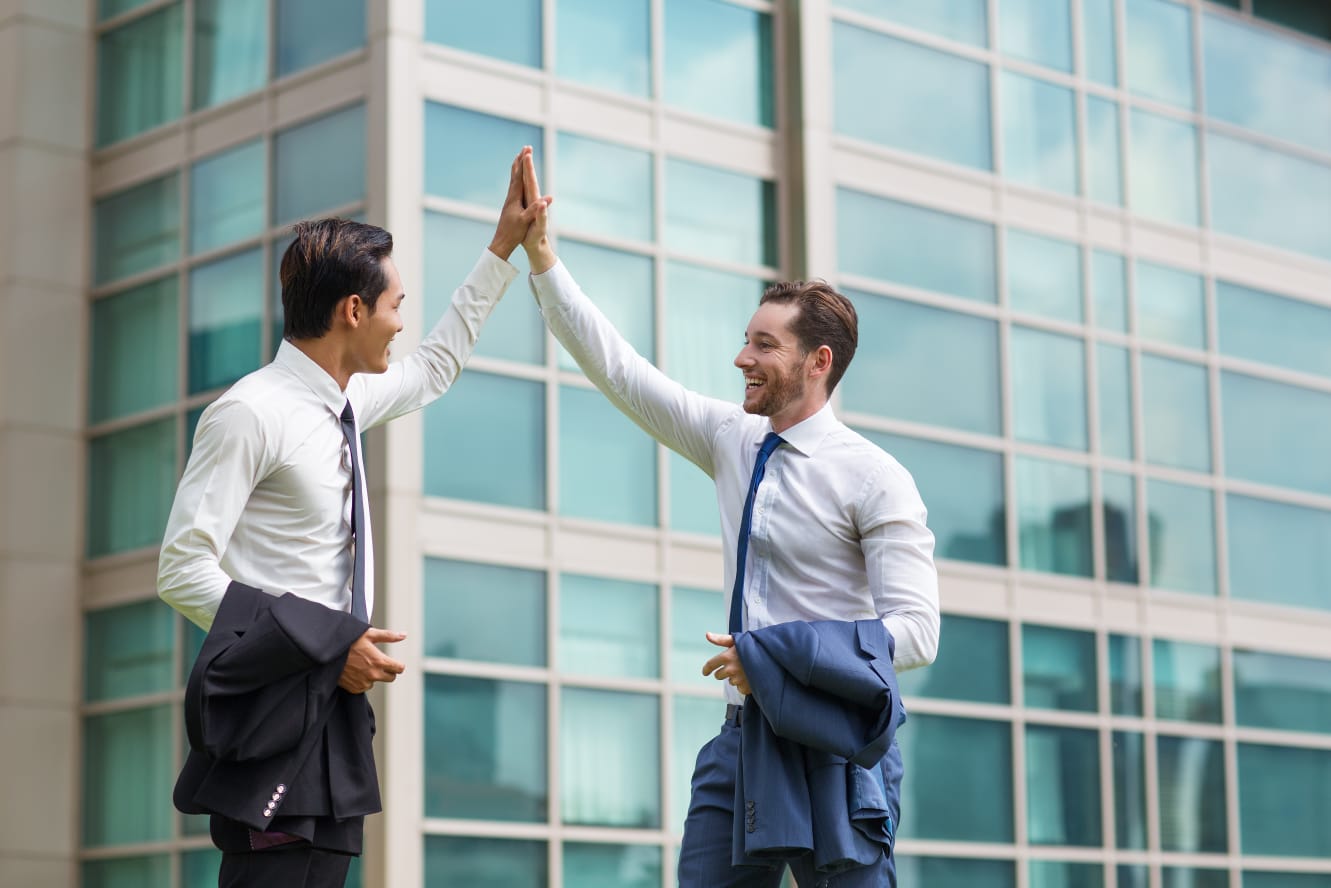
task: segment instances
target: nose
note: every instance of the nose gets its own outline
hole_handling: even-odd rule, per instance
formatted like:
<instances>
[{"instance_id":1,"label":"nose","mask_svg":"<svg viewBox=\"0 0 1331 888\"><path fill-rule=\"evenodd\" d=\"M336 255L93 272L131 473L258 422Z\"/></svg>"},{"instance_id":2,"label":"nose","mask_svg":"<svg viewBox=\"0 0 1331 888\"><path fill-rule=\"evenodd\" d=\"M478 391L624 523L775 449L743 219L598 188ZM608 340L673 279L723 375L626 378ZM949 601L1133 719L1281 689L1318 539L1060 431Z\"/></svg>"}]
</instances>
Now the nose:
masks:
<instances>
[{"instance_id":1,"label":"nose","mask_svg":"<svg viewBox=\"0 0 1331 888\"><path fill-rule=\"evenodd\" d=\"M742 369L753 365L753 360L749 353L749 347L747 344L740 349L733 362L736 367Z\"/></svg>"}]
</instances>

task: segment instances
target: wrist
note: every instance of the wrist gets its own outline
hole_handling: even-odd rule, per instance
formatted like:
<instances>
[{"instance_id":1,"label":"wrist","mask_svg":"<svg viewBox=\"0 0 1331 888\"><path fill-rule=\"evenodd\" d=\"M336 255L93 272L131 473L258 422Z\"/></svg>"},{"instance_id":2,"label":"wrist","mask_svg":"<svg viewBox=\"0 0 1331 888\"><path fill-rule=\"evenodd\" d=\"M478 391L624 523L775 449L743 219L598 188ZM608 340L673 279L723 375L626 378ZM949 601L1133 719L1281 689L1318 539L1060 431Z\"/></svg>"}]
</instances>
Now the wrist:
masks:
<instances>
[{"instance_id":1,"label":"wrist","mask_svg":"<svg viewBox=\"0 0 1331 888\"><path fill-rule=\"evenodd\" d=\"M488 248L493 253L499 258L503 260L508 261L512 254L516 249L520 242L509 239L496 234Z\"/></svg>"},{"instance_id":2,"label":"wrist","mask_svg":"<svg viewBox=\"0 0 1331 888\"><path fill-rule=\"evenodd\" d=\"M534 244L523 243L524 248L527 254L532 274L538 275L550 270L557 263L558 259L546 236L542 238Z\"/></svg>"}]
</instances>

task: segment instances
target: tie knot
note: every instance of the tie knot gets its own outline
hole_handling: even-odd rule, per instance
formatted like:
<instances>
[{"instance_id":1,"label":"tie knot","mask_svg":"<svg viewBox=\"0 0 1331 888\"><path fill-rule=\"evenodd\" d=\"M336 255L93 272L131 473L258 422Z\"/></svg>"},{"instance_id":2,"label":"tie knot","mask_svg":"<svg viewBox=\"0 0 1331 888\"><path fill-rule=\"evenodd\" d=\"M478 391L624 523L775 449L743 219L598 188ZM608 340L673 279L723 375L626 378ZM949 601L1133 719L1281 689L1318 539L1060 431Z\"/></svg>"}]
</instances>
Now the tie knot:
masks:
<instances>
[{"instance_id":1,"label":"tie knot","mask_svg":"<svg viewBox=\"0 0 1331 888\"><path fill-rule=\"evenodd\" d=\"M760 454L764 457L769 456L780 444L784 443L784 439L774 432L770 432L764 439L760 448Z\"/></svg>"},{"instance_id":2,"label":"tie knot","mask_svg":"<svg viewBox=\"0 0 1331 888\"><path fill-rule=\"evenodd\" d=\"M345 405L341 413L340 418L343 423L349 423L354 424L354 414L349 399Z\"/></svg>"}]
</instances>

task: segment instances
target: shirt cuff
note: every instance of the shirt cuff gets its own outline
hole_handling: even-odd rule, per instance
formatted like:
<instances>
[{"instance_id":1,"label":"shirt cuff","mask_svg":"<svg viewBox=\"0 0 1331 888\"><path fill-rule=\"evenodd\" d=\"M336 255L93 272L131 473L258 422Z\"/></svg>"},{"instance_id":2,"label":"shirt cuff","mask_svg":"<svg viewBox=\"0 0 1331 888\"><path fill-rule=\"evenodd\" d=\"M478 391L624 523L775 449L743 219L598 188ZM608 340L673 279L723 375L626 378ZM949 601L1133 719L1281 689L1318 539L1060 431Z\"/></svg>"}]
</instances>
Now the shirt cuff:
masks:
<instances>
[{"instance_id":1,"label":"shirt cuff","mask_svg":"<svg viewBox=\"0 0 1331 888\"><path fill-rule=\"evenodd\" d=\"M497 256L488 247L482 250L481 254L467 278L467 282L479 289L490 292L501 291L507 287L518 274L517 268L507 261Z\"/></svg>"},{"instance_id":2,"label":"shirt cuff","mask_svg":"<svg viewBox=\"0 0 1331 888\"><path fill-rule=\"evenodd\" d=\"M576 285L562 260L557 259L553 266L540 274L529 274L529 284L539 306L544 309L556 306L561 302L561 293L572 292Z\"/></svg>"}]
</instances>

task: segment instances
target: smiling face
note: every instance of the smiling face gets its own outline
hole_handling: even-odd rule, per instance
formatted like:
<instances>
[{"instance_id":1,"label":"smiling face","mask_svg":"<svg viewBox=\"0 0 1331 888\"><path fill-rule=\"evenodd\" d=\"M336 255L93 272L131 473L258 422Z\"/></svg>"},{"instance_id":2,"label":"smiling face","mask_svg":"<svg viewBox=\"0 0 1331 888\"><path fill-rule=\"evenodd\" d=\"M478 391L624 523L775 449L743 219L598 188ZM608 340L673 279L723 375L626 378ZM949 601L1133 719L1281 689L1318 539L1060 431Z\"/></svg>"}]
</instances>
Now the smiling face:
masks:
<instances>
[{"instance_id":1,"label":"smiling face","mask_svg":"<svg viewBox=\"0 0 1331 888\"><path fill-rule=\"evenodd\" d=\"M353 372L382 373L388 369L390 353L390 343L403 328L400 311L400 307L405 296L398 270L391 258L384 258L382 262L388 285L378 297L371 312L363 301L357 310L369 313L361 318L351 335L349 345L355 368Z\"/></svg>"},{"instance_id":2,"label":"smiling face","mask_svg":"<svg viewBox=\"0 0 1331 888\"><path fill-rule=\"evenodd\" d=\"M746 412L771 418L774 429L780 431L806 418L821 407L826 398L822 394L822 385L811 380L809 374L814 355L803 350L790 325L800 310L797 304L766 303L760 306L751 319L745 334L746 343L734 360L735 366L743 371L745 386L743 405Z\"/></svg>"}]
</instances>

